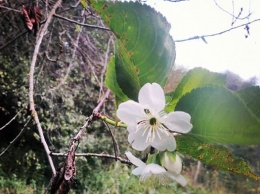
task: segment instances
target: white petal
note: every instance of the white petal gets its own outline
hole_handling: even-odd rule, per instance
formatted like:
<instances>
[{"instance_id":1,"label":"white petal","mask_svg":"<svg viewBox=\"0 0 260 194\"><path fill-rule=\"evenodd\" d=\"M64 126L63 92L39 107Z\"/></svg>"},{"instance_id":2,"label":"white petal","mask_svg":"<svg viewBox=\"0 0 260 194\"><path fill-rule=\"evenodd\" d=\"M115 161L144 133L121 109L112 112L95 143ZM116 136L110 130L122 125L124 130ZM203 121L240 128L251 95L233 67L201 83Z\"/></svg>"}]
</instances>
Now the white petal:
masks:
<instances>
[{"instance_id":1,"label":"white petal","mask_svg":"<svg viewBox=\"0 0 260 194\"><path fill-rule=\"evenodd\" d=\"M132 148L139 151L144 151L149 145L150 147L150 143L148 142L146 142L147 135L143 135L143 131L141 128L139 131L135 133L136 132L132 133L129 133L128 138L129 143L132 144Z\"/></svg>"},{"instance_id":2,"label":"white petal","mask_svg":"<svg viewBox=\"0 0 260 194\"><path fill-rule=\"evenodd\" d=\"M136 175L140 175L142 172L144 167L139 167L135 168L132 172L132 174Z\"/></svg>"},{"instance_id":3,"label":"white petal","mask_svg":"<svg viewBox=\"0 0 260 194\"><path fill-rule=\"evenodd\" d=\"M135 125L129 125L128 124L127 129L129 133L134 133L135 132L137 128L137 124L133 124Z\"/></svg>"},{"instance_id":4,"label":"white petal","mask_svg":"<svg viewBox=\"0 0 260 194\"><path fill-rule=\"evenodd\" d=\"M143 170L142 173L142 174L146 174L151 173L155 175L163 173L167 172L166 171L164 168L157 164L151 163L147 165L146 165Z\"/></svg>"},{"instance_id":5,"label":"white petal","mask_svg":"<svg viewBox=\"0 0 260 194\"><path fill-rule=\"evenodd\" d=\"M125 154L130 161L132 163L136 166L140 167L144 167L147 165L145 163L138 158L134 156L131 152L127 151L126 150Z\"/></svg>"},{"instance_id":6,"label":"white petal","mask_svg":"<svg viewBox=\"0 0 260 194\"><path fill-rule=\"evenodd\" d=\"M169 134L169 136L164 133L160 133L161 139L156 135L156 136L154 140L151 144L151 146L159 150L159 151L163 151L167 149L169 151L174 151L176 148L176 143L175 139L172 134Z\"/></svg>"},{"instance_id":7,"label":"white petal","mask_svg":"<svg viewBox=\"0 0 260 194\"><path fill-rule=\"evenodd\" d=\"M144 109L139 103L129 100L129 101L121 103L118 108L117 113L117 117L122 121L127 124L132 124L132 125L142 120L143 120L147 119L147 115L145 114Z\"/></svg>"},{"instance_id":8,"label":"white petal","mask_svg":"<svg viewBox=\"0 0 260 194\"><path fill-rule=\"evenodd\" d=\"M168 172L167 171L167 175L173 180L177 182L183 186L186 186L187 182L184 176L183 176L179 174L175 174Z\"/></svg>"},{"instance_id":9,"label":"white petal","mask_svg":"<svg viewBox=\"0 0 260 194\"><path fill-rule=\"evenodd\" d=\"M162 88L159 84L155 83L149 84L151 83L147 83L140 89L138 99L140 104L147 108L151 111L156 111L153 114L157 113L163 110L165 106L165 97L164 92Z\"/></svg>"},{"instance_id":10,"label":"white petal","mask_svg":"<svg viewBox=\"0 0 260 194\"><path fill-rule=\"evenodd\" d=\"M184 133L188 133L192 128L192 124L190 122L191 118L189 114L181 111L175 111L177 112L172 112L164 116L160 119L161 122L169 128L169 130L176 132Z\"/></svg>"},{"instance_id":11,"label":"white petal","mask_svg":"<svg viewBox=\"0 0 260 194\"><path fill-rule=\"evenodd\" d=\"M163 156L163 162L162 166L164 166L167 170L176 174L180 174L182 170L182 161L179 155L174 153L169 153L165 152Z\"/></svg>"}]
</instances>

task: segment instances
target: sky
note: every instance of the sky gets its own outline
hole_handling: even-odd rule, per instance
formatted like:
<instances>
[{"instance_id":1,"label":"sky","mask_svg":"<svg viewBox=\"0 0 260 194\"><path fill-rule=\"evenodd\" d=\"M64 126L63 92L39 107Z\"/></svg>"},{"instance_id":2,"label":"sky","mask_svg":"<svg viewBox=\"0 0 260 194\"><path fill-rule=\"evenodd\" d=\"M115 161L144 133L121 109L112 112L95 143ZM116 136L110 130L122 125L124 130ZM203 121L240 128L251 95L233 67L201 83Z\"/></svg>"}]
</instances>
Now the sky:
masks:
<instances>
[{"instance_id":1,"label":"sky","mask_svg":"<svg viewBox=\"0 0 260 194\"><path fill-rule=\"evenodd\" d=\"M198 67L203 67L215 72L223 72L229 70L237 74L245 80L255 76L258 78L258 85L260 85L260 21L251 24L249 30L250 34L246 39L247 31L242 27L218 36L205 38L207 44L201 39L191 40L184 42L177 42L178 41L198 35L203 35L216 33L247 22L260 18L260 0L214 0L189 0L176 3L160 0L148 0L147 3L163 14L171 25L171 29L170 33L176 42L176 51L177 55L175 60L176 65L181 65L188 68ZM251 13L249 19L242 20L238 20L231 26L233 17L224 11L227 11L237 16L243 7L240 17L246 17ZM223 9L221 9L214 3L216 2Z\"/></svg>"}]
</instances>

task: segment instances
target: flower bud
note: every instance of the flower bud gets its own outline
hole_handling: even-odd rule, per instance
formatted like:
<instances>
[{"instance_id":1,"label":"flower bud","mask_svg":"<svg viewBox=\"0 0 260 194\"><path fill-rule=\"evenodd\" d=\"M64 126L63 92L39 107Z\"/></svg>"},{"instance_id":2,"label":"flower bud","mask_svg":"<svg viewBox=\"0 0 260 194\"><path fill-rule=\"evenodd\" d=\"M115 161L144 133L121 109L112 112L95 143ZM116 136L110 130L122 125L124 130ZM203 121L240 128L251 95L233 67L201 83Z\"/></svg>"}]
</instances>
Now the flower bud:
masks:
<instances>
[{"instance_id":1,"label":"flower bud","mask_svg":"<svg viewBox=\"0 0 260 194\"><path fill-rule=\"evenodd\" d=\"M175 174L180 174L182 169L182 161L179 155L174 152L164 152L163 156L161 158L161 165L166 168L169 172L171 172Z\"/></svg>"}]
</instances>

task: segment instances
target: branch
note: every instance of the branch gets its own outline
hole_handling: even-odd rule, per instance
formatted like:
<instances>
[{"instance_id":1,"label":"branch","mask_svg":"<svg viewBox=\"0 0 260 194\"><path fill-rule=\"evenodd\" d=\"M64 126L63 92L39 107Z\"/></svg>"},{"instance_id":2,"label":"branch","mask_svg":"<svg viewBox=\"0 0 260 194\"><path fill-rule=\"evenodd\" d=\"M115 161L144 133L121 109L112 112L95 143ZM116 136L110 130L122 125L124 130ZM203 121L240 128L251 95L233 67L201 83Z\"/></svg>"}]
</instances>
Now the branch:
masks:
<instances>
[{"instance_id":1,"label":"branch","mask_svg":"<svg viewBox=\"0 0 260 194\"><path fill-rule=\"evenodd\" d=\"M214 2L219 9L220 9L224 12L233 17L232 18L233 20L231 25L232 25L234 24L236 20L241 20L248 19L252 13L250 13L246 16L244 17L240 17L242 13L243 9L242 7L240 10L240 11L236 17L233 13L231 13L229 12L220 6L216 1L217 0L214 0ZM234 9L233 10L234 12Z\"/></svg>"},{"instance_id":2,"label":"branch","mask_svg":"<svg viewBox=\"0 0 260 194\"><path fill-rule=\"evenodd\" d=\"M31 120L31 117L30 117L23 127L19 133L9 144L5 149L1 152L0 157L12 146L10 145L13 145L18 139L24 131L25 127L28 125Z\"/></svg>"},{"instance_id":3,"label":"branch","mask_svg":"<svg viewBox=\"0 0 260 194\"><path fill-rule=\"evenodd\" d=\"M0 51L1 50L8 46L16 40L28 32L29 32L28 28L26 31L22 32L19 34L14 38L5 44L0 47Z\"/></svg>"},{"instance_id":4,"label":"branch","mask_svg":"<svg viewBox=\"0 0 260 194\"><path fill-rule=\"evenodd\" d=\"M5 6L0 5L0 8L2 8L12 11L21 13L20 12L20 10L13 9Z\"/></svg>"},{"instance_id":5,"label":"branch","mask_svg":"<svg viewBox=\"0 0 260 194\"><path fill-rule=\"evenodd\" d=\"M56 172L51 156L50 157L50 153L51 153L47 144L44 137L43 132L39 118L37 113L35 109L34 98L34 75L35 67L37 59L37 54L38 56L40 46L42 42L44 36L47 31L47 29L56 10L59 6L61 4L62 0L57 0L50 13L44 25L37 38L33 56L30 68L29 79L29 97L30 109L33 117L36 123L39 135L40 135L41 142L43 145L49 161L52 171L55 176Z\"/></svg>"},{"instance_id":6,"label":"branch","mask_svg":"<svg viewBox=\"0 0 260 194\"><path fill-rule=\"evenodd\" d=\"M112 34L109 38L107 45L107 49L105 54L105 58L103 64L103 68L101 73L100 86L99 99L100 99L102 91L103 91L104 79L107 68L107 66L109 62L110 57L109 57L110 55L109 54L111 47L110 49L110 44L113 44L114 46L114 39Z\"/></svg>"},{"instance_id":7,"label":"branch","mask_svg":"<svg viewBox=\"0 0 260 194\"><path fill-rule=\"evenodd\" d=\"M115 157L117 158L118 155L120 155L120 150L118 144L118 142L117 142L115 137L109 126L106 122L103 121L103 122L108 129L111 135L111 136L113 143Z\"/></svg>"},{"instance_id":8,"label":"branch","mask_svg":"<svg viewBox=\"0 0 260 194\"><path fill-rule=\"evenodd\" d=\"M0 129L1 130L8 126L12 121L16 119L16 118L23 109L24 111L24 108L23 108L11 119L9 120L11 121L9 121L2 127Z\"/></svg>"},{"instance_id":9,"label":"branch","mask_svg":"<svg viewBox=\"0 0 260 194\"><path fill-rule=\"evenodd\" d=\"M99 113L95 113L95 116L100 119L101 119L107 123L112 125L116 127L120 127L127 128L127 125L121 122L118 122L111 119L106 116L103 115Z\"/></svg>"},{"instance_id":10,"label":"branch","mask_svg":"<svg viewBox=\"0 0 260 194\"><path fill-rule=\"evenodd\" d=\"M105 102L108 97L109 97L110 91L109 89L108 89L105 94L103 99L102 100L101 99L99 103L93 111L94 114L98 113L100 108L101 108L101 107Z\"/></svg>"},{"instance_id":11,"label":"branch","mask_svg":"<svg viewBox=\"0 0 260 194\"><path fill-rule=\"evenodd\" d=\"M205 42L205 38L210 37L211 37L223 34L236 29L242 27L243 27L256 22L259 21L260 21L260 18L254 20L250 22L249 22L236 26L230 28L226 30L211 34L205 35L200 35L199 37L199 35L184 39L176 40L174 41L177 42L183 42L192 40L201 39Z\"/></svg>"},{"instance_id":12,"label":"branch","mask_svg":"<svg viewBox=\"0 0 260 194\"><path fill-rule=\"evenodd\" d=\"M64 85L69 76L70 73L74 63L73 62L74 59L76 55L76 51L78 47L79 41L80 36L82 32L82 28L81 28L77 36L76 42L74 43L74 47L72 55L67 71L65 75L61 80L58 85L50 89L49 91L52 92L58 89L63 85ZM68 38L71 38L72 42L74 42L71 37ZM84 23L85 19L85 17L83 20Z\"/></svg>"},{"instance_id":13,"label":"branch","mask_svg":"<svg viewBox=\"0 0 260 194\"><path fill-rule=\"evenodd\" d=\"M101 26L94 25L81 23L76 21L62 16L57 14L54 14L54 17L56 17L72 23L78 24L78 25L91 28L99 29L103 30L110 31L110 29L105 27Z\"/></svg>"},{"instance_id":14,"label":"branch","mask_svg":"<svg viewBox=\"0 0 260 194\"><path fill-rule=\"evenodd\" d=\"M113 155L106 154L100 153L102 154L92 153L76 153L75 156L78 157L88 157L92 156L95 157L108 158L118 160L123 163L128 164L133 164L128 160L118 156L117 157ZM52 156L67 156L67 153L51 153Z\"/></svg>"}]
</instances>

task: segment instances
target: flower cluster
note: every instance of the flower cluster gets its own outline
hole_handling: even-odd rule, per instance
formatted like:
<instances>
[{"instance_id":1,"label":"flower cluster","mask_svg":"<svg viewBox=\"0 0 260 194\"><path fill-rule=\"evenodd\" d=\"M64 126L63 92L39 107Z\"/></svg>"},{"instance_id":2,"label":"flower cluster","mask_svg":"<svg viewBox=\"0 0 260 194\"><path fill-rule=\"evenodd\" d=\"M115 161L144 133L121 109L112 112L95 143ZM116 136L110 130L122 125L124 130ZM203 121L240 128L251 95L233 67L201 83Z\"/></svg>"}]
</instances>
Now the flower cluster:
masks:
<instances>
[{"instance_id":1,"label":"flower cluster","mask_svg":"<svg viewBox=\"0 0 260 194\"><path fill-rule=\"evenodd\" d=\"M151 163L147 164L142 161L134 156L131 152L127 152L125 153L130 162L132 163L136 166L138 166L132 172L132 174L136 175L140 175L140 181L144 181L148 178L154 176L152 177L158 178L160 183L164 184L175 181L179 183L183 186L187 184L186 180L180 173L182 169L182 162L179 156L180 155L175 154L175 157L173 157L169 158L168 154L172 154L166 152L162 158L162 166L158 164L154 163Z\"/></svg>"},{"instance_id":2,"label":"flower cluster","mask_svg":"<svg viewBox=\"0 0 260 194\"><path fill-rule=\"evenodd\" d=\"M134 150L142 151L151 146L160 151L168 151L173 152L176 148L176 142L174 136L176 134L181 134L189 132L192 128L192 124L190 122L191 118L189 114L181 111L178 111L167 113L163 111L166 105L164 92L160 85L156 83L147 83L140 89L138 97L138 102L131 100L121 103L117 111L118 118L127 125L127 129L129 133L128 140ZM174 180L183 185L187 184L184 177L180 175L182 164L178 155L175 155L175 159L169 160L168 154L164 155L161 165L153 163L146 164L134 156L129 152L125 154L131 162L138 167L132 173L136 175L141 175L140 180L143 180L152 175L156 175L163 184L167 180Z\"/></svg>"}]
</instances>

